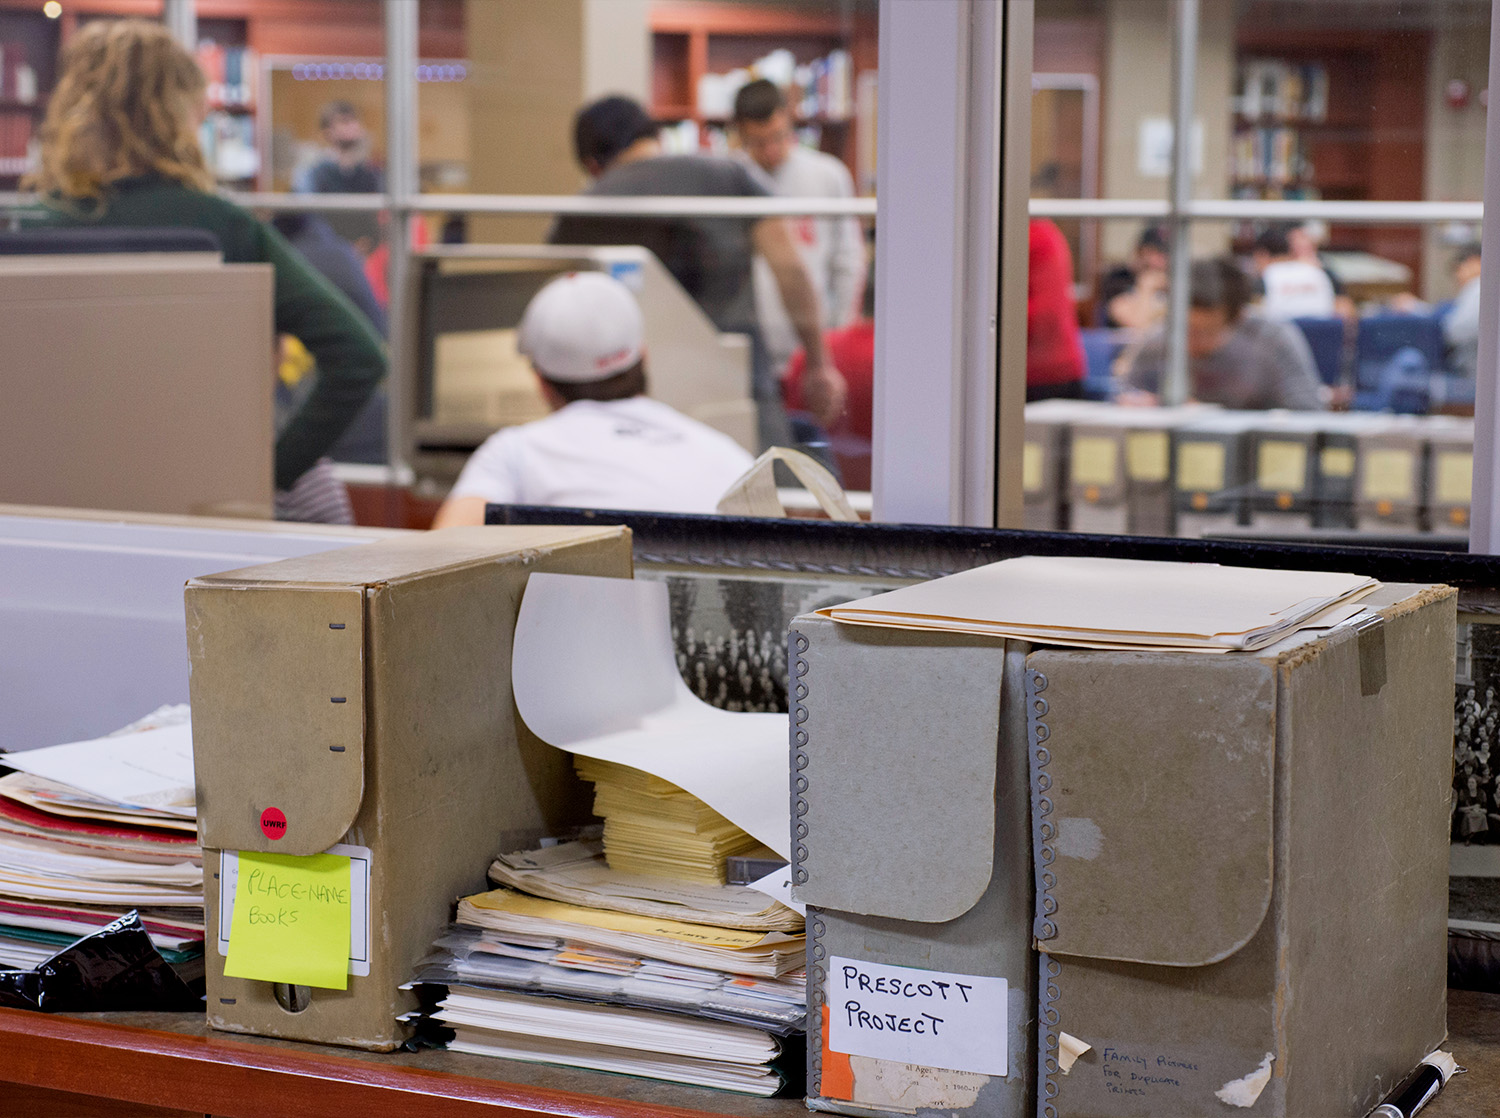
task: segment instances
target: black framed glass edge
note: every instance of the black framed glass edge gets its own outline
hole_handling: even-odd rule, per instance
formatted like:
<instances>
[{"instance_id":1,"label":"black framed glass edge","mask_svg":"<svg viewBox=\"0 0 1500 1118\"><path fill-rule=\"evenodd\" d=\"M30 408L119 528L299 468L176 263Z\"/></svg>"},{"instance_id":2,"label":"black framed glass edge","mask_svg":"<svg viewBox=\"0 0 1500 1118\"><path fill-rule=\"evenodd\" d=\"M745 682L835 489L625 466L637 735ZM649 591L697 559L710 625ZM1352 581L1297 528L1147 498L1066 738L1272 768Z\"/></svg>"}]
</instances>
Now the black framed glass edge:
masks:
<instances>
[{"instance_id":1,"label":"black framed glass edge","mask_svg":"<svg viewBox=\"0 0 1500 1118\"><path fill-rule=\"evenodd\" d=\"M491 504L486 507L486 525L625 525L633 531L637 559L642 563L905 579L927 579L1021 555L1106 557L1181 562L1204 562L1235 566L1360 573L1385 582L1445 583L1459 588L1461 610L1500 614L1500 556L1412 547L1399 536L1383 541L1393 546L1363 546L1330 542L1297 542L1281 539L1186 539L908 524L846 523L807 519L779 519Z\"/></svg>"}]
</instances>

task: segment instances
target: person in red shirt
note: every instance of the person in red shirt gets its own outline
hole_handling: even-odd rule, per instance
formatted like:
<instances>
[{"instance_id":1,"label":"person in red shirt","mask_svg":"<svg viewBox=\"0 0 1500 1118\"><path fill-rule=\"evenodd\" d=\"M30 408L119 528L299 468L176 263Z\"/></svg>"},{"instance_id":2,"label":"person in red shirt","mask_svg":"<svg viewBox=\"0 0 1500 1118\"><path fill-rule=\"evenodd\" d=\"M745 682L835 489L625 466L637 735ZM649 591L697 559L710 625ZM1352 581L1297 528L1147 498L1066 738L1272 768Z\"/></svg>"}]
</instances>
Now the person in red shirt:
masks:
<instances>
[{"instance_id":1,"label":"person in red shirt","mask_svg":"<svg viewBox=\"0 0 1500 1118\"><path fill-rule=\"evenodd\" d=\"M831 451L838 465L842 483L846 489L864 491L870 490L872 432L873 424L874 279L872 266L867 275L859 317L848 325L825 333L825 351L830 362L843 376L847 384L846 406L843 413L828 431ZM807 410L802 398L801 385L806 354L799 349L790 360L782 383L785 406L788 412Z\"/></svg>"},{"instance_id":2,"label":"person in red shirt","mask_svg":"<svg viewBox=\"0 0 1500 1118\"><path fill-rule=\"evenodd\" d=\"M1027 326L1027 401L1056 397L1080 398L1085 374L1085 359L1072 290L1073 270L1070 249L1060 229L1049 220L1032 220L1029 231L1029 272Z\"/></svg>"}]
</instances>

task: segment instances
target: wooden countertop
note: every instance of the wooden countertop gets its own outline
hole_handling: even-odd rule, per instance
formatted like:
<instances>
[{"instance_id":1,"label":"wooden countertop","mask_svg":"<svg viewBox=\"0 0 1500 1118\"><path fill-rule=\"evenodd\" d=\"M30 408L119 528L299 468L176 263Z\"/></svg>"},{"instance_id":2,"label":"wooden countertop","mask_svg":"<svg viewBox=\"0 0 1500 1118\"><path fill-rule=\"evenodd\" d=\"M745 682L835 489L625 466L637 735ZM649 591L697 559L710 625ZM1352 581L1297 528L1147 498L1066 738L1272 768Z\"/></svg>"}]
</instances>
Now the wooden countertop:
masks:
<instances>
[{"instance_id":1,"label":"wooden countertop","mask_svg":"<svg viewBox=\"0 0 1500 1118\"><path fill-rule=\"evenodd\" d=\"M324 1116L466 1118L501 1114L569 1118L707 1118L714 1115L742 1115L748 1118L793 1118L807 1113L801 1100L768 1100L635 1078L438 1051L380 1054L211 1032L202 1017L182 1014L101 1014L64 1017L0 1009L0 1113L43 1113L64 1118L164 1118L211 1114L218 1118L320 1118ZM1431 1118L1458 1118L1493 1112L1500 1093L1500 995L1450 990L1450 1049L1468 1072L1455 1078L1423 1113Z\"/></svg>"}]
</instances>

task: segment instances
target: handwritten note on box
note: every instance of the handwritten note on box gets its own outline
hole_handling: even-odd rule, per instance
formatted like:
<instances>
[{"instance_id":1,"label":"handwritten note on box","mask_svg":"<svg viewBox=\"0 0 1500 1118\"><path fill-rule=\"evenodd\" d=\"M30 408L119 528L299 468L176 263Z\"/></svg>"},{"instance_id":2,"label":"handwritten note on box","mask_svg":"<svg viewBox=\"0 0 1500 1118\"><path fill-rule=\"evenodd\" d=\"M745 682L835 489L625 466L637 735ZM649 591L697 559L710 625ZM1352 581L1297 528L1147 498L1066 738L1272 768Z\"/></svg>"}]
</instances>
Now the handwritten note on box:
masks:
<instances>
[{"instance_id":1,"label":"handwritten note on box","mask_svg":"<svg viewBox=\"0 0 1500 1118\"><path fill-rule=\"evenodd\" d=\"M244 851L239 853L239 868L229 950L224 971L229 976L335 989L346 989L352 906L349 857L324 853L305 857Z\"/></svg>"},{"instance_id":2,"label":"handwritten note on box","mask_svg":"<svg viewBox=\"0 0 1500 1118\"><path fill-rule=\"evenodd\" d=\"M956 974L829 957L825 993L830 1015L829 1047L837 1052L951 1070L1005 1076L1008 1068L1007 1017L1007 981L1002 978Z\"/></svg>"}]
</instances>

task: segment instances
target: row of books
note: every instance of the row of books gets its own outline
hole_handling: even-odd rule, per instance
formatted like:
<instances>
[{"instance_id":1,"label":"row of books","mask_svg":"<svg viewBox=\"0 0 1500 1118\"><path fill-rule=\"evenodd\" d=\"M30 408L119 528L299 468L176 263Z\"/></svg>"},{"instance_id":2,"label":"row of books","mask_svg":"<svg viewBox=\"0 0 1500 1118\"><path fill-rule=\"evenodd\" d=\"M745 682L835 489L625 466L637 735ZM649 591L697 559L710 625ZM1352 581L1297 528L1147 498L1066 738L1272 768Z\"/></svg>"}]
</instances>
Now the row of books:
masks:
<instances>
[{"instance_id":1,"label":"row of books","mask_svg":"<svg viewBox=\"0 0 1500 1118\"><path fill-rule=\"evenodd\" d=\"M257 64L255 52L245 47L224 47L211 40L200 40L196 49L197 60L207 79L207 94L211 108L234 107L248 108L256 103Z\"/></svg>"},{"instance_id":2,"label":"row of books","mask_svg":"<svg viewBox=\"0 0 1500 1118\"><path fill-rule=\"evenodd\" d=\"M1322 122L1328 115L1329 81L1327 68L1321 64L1272 59L1247 59L1239 65L1233 109L1241 118L1254 119L1268 118L1291 121Z\"/></svg>"},{"instance_id":3,"label":"row of books","mask_svg":"<svg viewBox=\"0 0 1500 1118\"><path fill-rule=\"evenodd\" d=\"M260 157L256 141L255 120L249 115L221 110L212 110L206 116L200 131L200 140L206 162L218 181L226 183L242 182L253 178L259 173Z\"/></svg>"},{"instance_id":4,"label":"row of books","mask_svg":"<svg viewBox=\"0 0 1500 1118\"><path fill-rule=\"evenodd\" d=\"M802 1087L806 989L804 921L800 914L759 890L725 883L729 858L756 850L755 840L695 797L660 778L626 766L580 757L574 759L578 774L595 785L594 811L604 820L601 840L579 840L495 859L488 874L496 889L460 900L455 921L411 980L422 1007L405 1018L429 1039L466 1053L624 1073L763 1096Z\"/></svg>"},{"instance_id":5,"label":"row of books","mask_svg":"<svg viewBox=\"0 0 1500 1118\"><path fill-rule=\"evenodd\" d=\"M5 755L3 764L15 770L0 778L0 968L31 968L82 936L91 934L133 908L139 912L154 944L186 977L201 976L204 932L202 853L197 838L191 771L190 725L186 706L164 707L110 737ZM151 758L167 758L167 765L186 766L187 783L149 771Z\"/></svg>"},{"instance_id":6,"label":"row of books","mask_svg":"<svg viewBox=\"0 0 1500 1118\"><path fill-rule=\"evenodd\" d=\"M35 122L30 112L0 112L0 175L9 176L23 175L32 169L36 149Z\"/></svg>"},{"instance_id":7,"label":"row of books","mask_svg":"<svg viewBox=\"0 0 1500 1118\"><path fill-rule=\"evenodd\" d=\"M1235 182L1231 190L1231 197L1237 200L1317 200L1322 197L1321 192L1309 183L1271 183L1257 180ZM1258 233L1265 223L1243 222L1235 226L1233 236L1235 241L1251 241Z\"/></svg>"},{"instance_id":8,"label":"row of books","mask_svg":"<svg viewBox=\"0 0 1500 1118\"><path fill-rule=\"evenodd\" d=\"M664 151L670 154L708 153L718 155L727 155L733 150L727 126L719 124L701 124L692 120L685 120L661 126L658 135ZM797 139L802 146L815 150L821 150L823 130L820 124L810 123L797 128Z\"/></svg>"},{"instance_id":9,"label":"row of books","mask_svg":"<svg viewBox=\"0 0 1500 1118\"><path fill-rule=\"evenodd\" d=\"M39 95L37 72L30 62L25 45L15 41L2 41L0 45L0 99L11 100L25 104L36 103Z\"/></svg>"},{"instance_id":10,"label":"row of books","mask_svg":"<svg viewBox=\"0 0 1500 1118\"><path fill-rule=\"evenodd\" d=\"M855 108L852 58L847 51L839 49L805 64L798 64L791 51L782 48L768 53L748 66L723 73L705 73L699 80L696 92L696 106L699 116L710 119L726 119L732 116L735 97L741 88L752 80L766 79L782 87L794 115L804 119L844 120L852 116Z\"/></svg>"},{"instance_id":11,"label":"row of books","mask_svg":"<svg viewBox=\"0 0 1500 1118\"><path fill-rule=\"evenodd\" d=\"M1276 185L1286 185L1312 177L1312 165L1308 155L1307 138L1295 128L1283 126L1271 127L1242 127L1235 130L1231 150L1231 175L1236 180L1254 180Z\"/></svg>"}]
</instances>

